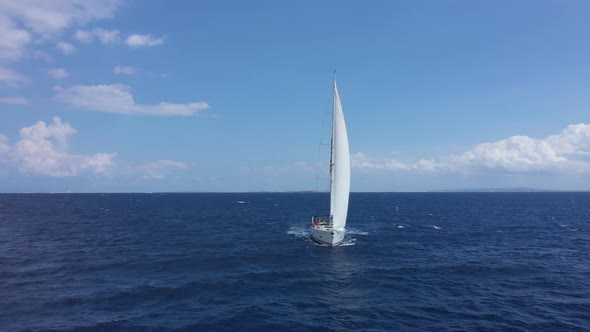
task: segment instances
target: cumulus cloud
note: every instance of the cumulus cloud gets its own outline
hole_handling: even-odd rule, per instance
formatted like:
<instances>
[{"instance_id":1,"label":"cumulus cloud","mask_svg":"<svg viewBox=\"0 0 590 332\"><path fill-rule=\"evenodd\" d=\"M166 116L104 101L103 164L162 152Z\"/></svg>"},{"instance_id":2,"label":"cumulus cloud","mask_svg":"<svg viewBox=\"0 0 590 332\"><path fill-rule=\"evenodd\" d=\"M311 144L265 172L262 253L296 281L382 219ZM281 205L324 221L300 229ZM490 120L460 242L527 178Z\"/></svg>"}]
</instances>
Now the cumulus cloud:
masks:
<instances>
[{"instance_id":1,"label":"cumulus cloud","mask_svg":"<svg viewBox=\"0 0 590 332\"><path fill-rule=\"evenodd\" d=\"M27 83L29 83L30 79L25 76L9 68L0 66L0 82L4 82L7 86L15 87L23 85Z\"/></svg>"},{"instance_id":2,"label":"cumulus cloud","mask_svg":"<svg viewBox=\"0 0 590 332\"><path fill-rule=\"evenodd\" d=\"M81 42L88 43L92 42L94 38L94 34L90 31L81 30L77 29L73 37L77 40Z\"/></svg>"},{"instance_id":3,"label":"cumulus cloud","mask_svg":"<svg viewBox=\"0 0 590 332\"><path fill-rule=\"evenodd\" d=\"M187 164L178 161L170 160L158 160L158 161L146 164L140 166L144 173L143 178L148 179L164 179L171 171L176 170L183 170L188 168Z\"/></svg>"},{"instance_id":4,"label":"cumulus cloud","mask_svg":"<svg viewBox=\"0 0 590 332\"><path fill-rule=\"evenodd\" d=\"M61 51L64 55L70 55L75 52L76 48L71 44L66 42L61 41L56 44L56 48Z\"/></svg>"},{"instance_id":5,"label":"cumulus cloud","mask_svg":"<svg viewBox=\"0 0 590 332\"><path fill-rule=\"evenodd\" d=\"M49 70L48 71L49 76L50 76L56 79L60 79L63 78L68 77L69 74L66 69L62 68L53 68Z\"/></svg>"},{"instance_id":6,"label":"cumulus cloud","mask_svg":"<svg viewBox=\"0 0 590 332\"><path fill-rule=\"evenodd\" d=\"M105 44L109 44L116 43L120 41L120 30L110 30L99 28L95 28L91 30L83 30L77 29L73 37L80 42L89 43L97 39L100 43Z\"/></svg>"},{"instance_id":7,"label":"cumulus cloud","mask_svg":"<svg viewBox=\"0 0 590 332\"><path fill-rule=\"evenodd\" d=\"M128 36L125 42L128 46L133 47L139 47L154 46L159 45L164 43L166 37L157 38L149 34L133 34Z\"/></svg>"},{"instance_id":8,"label":"cumulus cloud","mask_svg":"<svg viewBox=\"0 0 590 332\"><path fill-rule=\"evenodd\" d=\"M363 153L359 152L351 156L351 166L355 168L383 169L402 170L407 170L411 168L410 166L406 164L392 159L382 158L377 158L369 156Z\"/></svg>"},{"instance_id":9,"label":"cumulus cloud","mask_svg":"<svg viewBox=\"0 0 590 332\"><path fill-rule=\"evenodd\" d=\"M14 164L23 172L58 177L75 176L85 171L97 173L102 173L112 166L116 153L99 153L91 155L73 154L67 153L67 144L69 137L75 134L76 130L67 123L62 122L59 117L54 117L53 122L48 125L41 120L29 127L25 127L20 130L20 140L15 143L14 147L9 146L6 136L0 135L0 159Z\"/></svg>"},{"instance_id":10,"label":"cumulus cloud","mask_svg":"<svg viewBox=\"0 0 590 332\"><path fill-rule=\"evenodd\" d=\"M3 36L0 39L0 60L13 61L21 59L25 54L25 50L32 40L32 34L25 30L18 28L12 19L9 18L0 14L0 36Z\"/></svg>"},{"instance_id":11,"label":"cumulus cloud","mask_svg":"<svg viewBox=\"0 0 590 332\"><path fill-rule=\"evenodd\" d=\"M124 74L131 75L135 74L139 71L138 68L133 67L129 66L122 66L118 65L113 69L113 73L117 75L120 74Z\"/></svg>"},{"instance_id":12,"label":"cumulus cloud","mask_svg":"<svg viewBox=\"0 0 590 332\"><path fill-rule=\"evenodd\" d=\"M470 150L458 155L450 155L437 159L423 159L413 163L407 163L387 158L374 158L361 153L353 154L351 163L354 168L388 169L395 170L417 170L435 172L474 172L491 170L514 173L524 172L583 173L590 172L590 124L577 124L566 127L559 134L540 139L533 138L526 136L514 136L496 142L482 143Z\"/></svg>"},{"instance_id":13,"label":"cumulus cloud","mask_svg":"<svg viewBox=\"0 0 590 332\"><path fill-rule=\"evenodd\" d=\"M0 0L0 16L10 18L18 22L35 33L45 38L51 37L62 32L65 29L75 24L83 25L93 20L111 18L116 10L121 6L123 0L61 0L57 1L35 0L20 0L16 1L6 0Z\"/></svg>"},{"instance_id":14,"label":"cumulus cloud","mask_svg":"<svg viewBox=\"0 0 590 332\"><path fill-rule=\"evenodd\" d=\"M156 104L137 104L134 99L128 86L117 84L110 85L76 85L69 88L56 87L56 100L76 108L94 111L124 114L161 115L167 116L180 115L192 115L208 108L207 102L198 102L183 104L179 104L163 102Z\"/></svg>"},{"instance_id":15,"label":"cumulus cloud","mask_svg":"<svg viewBox=\"0 0 590 332\"><path fill-rule=\"evenodd\" d=\"M112 17L114 13L121 5L124 0L61 0L57 1L35 0L0 0L0 62L18 61L31 54L36 57L36 53L43 51L32 51L28 49L33 43L33 38L37 42L42 44L48 41L55 41L64 30L76 25L83 25L94 20ZM72 54L76 48L71 44L66 42L60 42L55 46L66 55ZM98 30L99 40L106 40L110 37ZM50 59L45 53L43 58Z\"/></svg>"},{"instance_id":16,"label":"cumulus cloud","mask_svg":"<svg viewBox=\"0 0 590 332\"><path fill-rule=\"evenodd\" d=\"M19 105L28 105L29 103L27 99L21 96L15 96L13 97L0 97L0 103L6 104Z\"/></svg>"}]
</instances>

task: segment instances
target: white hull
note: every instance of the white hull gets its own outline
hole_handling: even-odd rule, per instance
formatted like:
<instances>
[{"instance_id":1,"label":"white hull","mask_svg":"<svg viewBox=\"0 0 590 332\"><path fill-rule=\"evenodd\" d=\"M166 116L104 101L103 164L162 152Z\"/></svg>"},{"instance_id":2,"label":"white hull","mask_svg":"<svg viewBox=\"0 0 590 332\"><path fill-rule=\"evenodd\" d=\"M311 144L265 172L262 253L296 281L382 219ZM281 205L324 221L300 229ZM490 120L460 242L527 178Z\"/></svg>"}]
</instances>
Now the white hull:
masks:
<instances>
[{"instance_id":1,"label":"white hull","mask_svg":"<svg viewBox=\"0 0 590 332\"><path fill-rule=\"evenodd\" d=\"M312 229L312 239L317 242L328 245L332 246L336 246L342 243L344 239L345 235L345 229L337 230L330 228L317 227Z\"/></svg>"},{"instance_id":2,"label":"white hull","mask_svg":"<svg viewBox=\"0 0 590 332\"><path fill-rule=\"evenodd\" d=\"M319 243L331 246L337 246L343 242L345 235L345 229L348 211L350 187L350 158L348 138L344 117L335 79L333 89L334 95L332 117L332 129L330 159L330 213L315 215L312 218L312 239Z\"/></svg>"}]
</instances>

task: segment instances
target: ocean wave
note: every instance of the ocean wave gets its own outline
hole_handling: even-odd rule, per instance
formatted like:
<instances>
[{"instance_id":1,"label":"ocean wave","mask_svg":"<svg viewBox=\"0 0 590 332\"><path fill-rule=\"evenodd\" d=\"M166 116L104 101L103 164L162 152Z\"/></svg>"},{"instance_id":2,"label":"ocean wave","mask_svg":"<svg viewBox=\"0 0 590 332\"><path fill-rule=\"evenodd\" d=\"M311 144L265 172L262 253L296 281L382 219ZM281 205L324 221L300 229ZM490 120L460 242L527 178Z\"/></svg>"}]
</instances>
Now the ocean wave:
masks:
<instances>
[{"instance_id":1,"label":"ocean wave","mask_svg":"<svg viewBox=\"0 0 590 332\"><path fill-rule=\"evenodd\" d=\"M307 237L311 235L311 231L310 228L306 228L297 226L291 226L287 232L288 235L292 235L299 238L303 237Z\"/></svg>"},{"instance_id":2,"label":"ocean wave","mask_svg":"<svg viewBox=\"0 0 590 332\"><path fill-rule=\"evenodd\" d=\"M360 230L359 229L351 228L346 230L346 234L353 235L360 235L365 236L369 235L369 232Z\"/></svg>"},{"instance_id":3,"label":"ocean wave","mask_svg":"<svg viewBox=\"0 0 590 332\"><path fill-rule=\"evenodd\" d=\"M104 331L235 330L347 330L372 331L477 330L584 331L590 326L587 316L590 281L590 243L586 227L590 195L585 193L511 194L351 194L351 206L344 248L319 248L310 243L309 210L321 211L330 197L302 194L166 194L68 195L68 205L61 195L1 195L0 242L0 329L9 331L72 330ZM570 201L574 195L577 203L573 209ZM403 206L395 213L391 204ZM257 204L236 204L237 200ZM100 207L110 210L100 214Z\"/></svg>"}]
</instances>

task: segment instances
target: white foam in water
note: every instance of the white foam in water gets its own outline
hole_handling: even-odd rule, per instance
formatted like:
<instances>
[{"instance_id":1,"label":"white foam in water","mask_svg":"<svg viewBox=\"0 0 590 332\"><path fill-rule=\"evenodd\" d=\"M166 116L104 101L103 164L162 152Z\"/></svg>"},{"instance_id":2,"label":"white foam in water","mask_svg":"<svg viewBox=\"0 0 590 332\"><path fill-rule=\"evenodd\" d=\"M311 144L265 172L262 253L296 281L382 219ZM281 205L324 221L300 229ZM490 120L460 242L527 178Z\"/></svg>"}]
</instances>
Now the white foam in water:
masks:
<instances>
[{"instance_id":1,"label":"white foam in water","mask_svg":"<svg viewBox=\"0 0 590 332\"><path fill-rule=\"evenodd\" d=\"M576 231L580 230L577 228L573 228L569 226L571 225L565 224L559 224L560 227L565 228L566 228L571 231Z\"/></svg>"},{"instance_id":2,"label":"white foam in water","mask_svg":"<svg viewBox=\"0 0 590 332\"><path fill-rule=\"evenodd\" d=\"M405 228L401 225L398 225L397 228L401 228L399 229Z\"/></svg>"},{"instance_id":3,"label":"white foam in water","mask_svg":"<svg viewBox=\"0 0 590 332\"><path fill-rule=\"evenodd\" d=\"M365 231L362 231L357 229L351 228L346 230L346 234L355 235L368 235L369 233Z\"/></svg>"},{"instance_id":4,"label":"white foam in water","mask_svg":"<svg viewBox=\"0 0 590 332\"><path fill-rule=\"evenodd\" d=\"M294 236L299 238L304 237L308 237L311 233L310 229L309 228L295 227L290 227L289 231L286 233L289 235L294 235Z\"/></svg>"},{"instance_id":5,"label":"white foam in water","mask_svg":"<svg viewBox=\"0 0 590 332\"><path fill-rule=\"evenodd\" d=\"M329 245L318 243L311 239L311 231L309 228L305 228L296 226L291 226L287 233L288 235L292 235L298 238L306 238L307 240L315 245L322 246L329 246ZM352 230L347 230L347 234L345 238L342 243L337 246L351 246L355 245L356 239L348 235L368 235L368 232L359 231L354 229L350 229Z\"/></svg>"},{"instance_id":6,"label":"white foam in water","mask_svg":"<svg viewBox=\"0 0 590 332\"><path fill-rule=\"evenodd\" d=\"M345 238L341 244L338 246L351 246L355 245L355 241L357 240L351 237L345 237Z\"/></svg>"}]
</instances>

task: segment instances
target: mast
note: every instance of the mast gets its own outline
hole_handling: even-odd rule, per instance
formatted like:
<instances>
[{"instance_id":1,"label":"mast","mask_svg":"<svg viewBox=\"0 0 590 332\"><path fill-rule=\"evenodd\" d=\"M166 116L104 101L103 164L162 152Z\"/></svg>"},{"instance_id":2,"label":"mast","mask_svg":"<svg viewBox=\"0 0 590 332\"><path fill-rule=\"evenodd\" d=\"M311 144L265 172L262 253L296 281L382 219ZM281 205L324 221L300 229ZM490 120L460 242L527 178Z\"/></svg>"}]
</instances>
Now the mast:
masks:
<instances>
[{"instance_id":1,"label":"mast","mask_svg":"<svg viewBox=\"0 0 590 332\"><path fill-rule=\"evenodd\" d=\"M335 78L336 72L334 69L333 76L333 98L332 119L331 133L330 154L330 193L332 192L333 174L333 154L334 134L334 120L335 98L335 88L336 90L335 82Z\"/></svg>"}]
</instances>

